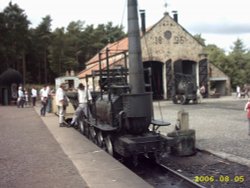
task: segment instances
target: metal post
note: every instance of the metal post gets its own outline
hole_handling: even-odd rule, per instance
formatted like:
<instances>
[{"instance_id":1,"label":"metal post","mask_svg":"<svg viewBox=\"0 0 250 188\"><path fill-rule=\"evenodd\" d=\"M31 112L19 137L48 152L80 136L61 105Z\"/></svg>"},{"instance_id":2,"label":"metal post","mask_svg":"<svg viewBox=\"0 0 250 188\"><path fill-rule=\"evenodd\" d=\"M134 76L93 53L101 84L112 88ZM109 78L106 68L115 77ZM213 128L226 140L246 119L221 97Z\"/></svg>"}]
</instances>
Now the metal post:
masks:
<instances>
[{"instance_id":1,"label":"metal post","mask_svg":"<svg viewBox=\"0 0 250 188\"><path fill-rule=\"evenodd\" d=\"M132 94L136 94L145 93L144 73L143 69L141 53L140 33L138 21L137 2L137 0L128 0L128 31L129 51L129 75L131 87L131 92Z\"/></svg>"}]
</instances>

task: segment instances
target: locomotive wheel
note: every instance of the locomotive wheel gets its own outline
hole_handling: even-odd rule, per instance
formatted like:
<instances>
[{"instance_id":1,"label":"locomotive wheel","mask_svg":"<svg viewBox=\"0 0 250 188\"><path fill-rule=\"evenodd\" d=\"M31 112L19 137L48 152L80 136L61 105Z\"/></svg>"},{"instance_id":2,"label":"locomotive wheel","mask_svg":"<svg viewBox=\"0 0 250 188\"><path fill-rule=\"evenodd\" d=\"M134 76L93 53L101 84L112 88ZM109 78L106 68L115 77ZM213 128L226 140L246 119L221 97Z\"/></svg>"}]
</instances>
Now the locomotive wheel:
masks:
<instances>
[{"instance_id":1,"label":"locomotive wheel","mask_svg":"<svg viewBox=\"0 0 250 188\"><path fill-rule=\"evenodd\" d=\"M105 137L104 140L105 145L105 149L107 152L108 153L112 156L114 155L113 148L113 147L110 136L109 135Z\"/></svg>"},{"instance_id":2,"label":"locomotive wheel","mask_svg":"<svg viewBox=\"0 0 250 188\"><path fill-rule=\"evenodd\" d=\"M97 142L98 146L103 147L104 137L103 139L102 131L98 131L97 136Z\"/></svg>"},{"instance_id":3,"label":"locomotive wheel","mask_svg":"<svg viewBox=\"0 0 250 188\"><path fill-rule=\"evenodd\" d=\"M198 104L198 100L197 99L193 99L193 103L196 104Z\"/></svg>"},{"instance_id":4,"label":"locomotive wheel","mask_svg":"<svg viewBox=\"0 0 250 188\"><path fill-rule=\"evenodd\" d=\"M162 159L162 158L161 154L162 155L159 151L154 151L156 152L152 152L148 153L148 157L153 160L157 163L160 164L160 163Z\"/></svg>"},{"instance_id":5,"label":"locomotive wheel","mask_svg":"<svg viewBox=\"0 0 250 188\"><path fill-rule=\"evenodd\" d=\"M186 97L183 95L181 95L180 100L180 102L182 105L186 103Z\"/></svg>"}]
</instances>

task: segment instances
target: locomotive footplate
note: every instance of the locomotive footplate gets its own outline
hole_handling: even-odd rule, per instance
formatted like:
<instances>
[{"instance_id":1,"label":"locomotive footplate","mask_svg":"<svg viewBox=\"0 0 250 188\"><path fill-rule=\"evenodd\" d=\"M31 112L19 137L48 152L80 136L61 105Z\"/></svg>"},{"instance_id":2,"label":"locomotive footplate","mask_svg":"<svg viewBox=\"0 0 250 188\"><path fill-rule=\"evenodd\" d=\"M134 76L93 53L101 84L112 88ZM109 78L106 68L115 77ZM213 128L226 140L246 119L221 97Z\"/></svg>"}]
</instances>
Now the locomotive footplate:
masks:
<instances>
[{"instance_id":1,"label":"locomotive footplate","mask_svg":"<svg viewBox=\"0 0 250 188\"><path fill-rule=\"evenodd\" d=\"M149 133L151 132L140 135L125 135L121 137L120 136L116 142L114 142L115 151L124 157L129 157L135 155L151 153L160 152L164 151L166 149L167 151L167 146L171 143L173 142L173 138L163 136L155 133Z\"/></svg>"},{"instance_id":2,"label":"locomotive footplate","mask_svg":"<svg viewBox=\"0 0 250 188\"><path fill-rule=\"evenodd\" d=\"M153 126L153 131L157 131L158 129L159 128L163 126L167 126L171 125L171 123L159 120L157 120L153 119L152 121L151 119L151 123Z\"/></svg>"}]
</instances>

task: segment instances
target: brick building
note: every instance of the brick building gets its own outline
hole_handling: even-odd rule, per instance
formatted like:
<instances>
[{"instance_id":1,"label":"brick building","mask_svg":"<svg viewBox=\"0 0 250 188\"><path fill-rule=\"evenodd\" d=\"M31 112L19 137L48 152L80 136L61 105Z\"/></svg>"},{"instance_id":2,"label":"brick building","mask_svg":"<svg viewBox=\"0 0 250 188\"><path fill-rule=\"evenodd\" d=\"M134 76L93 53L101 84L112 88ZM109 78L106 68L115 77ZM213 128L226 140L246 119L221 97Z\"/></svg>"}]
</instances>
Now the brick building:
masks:
<instances>
[{"instance_id":1,"label":"brick building","mask_svg":"<svg viewBox=\"0 0 250 188\"><path fill-rule=\"evenodd\" d=\"M173 19L167 12L163 17L163 18L150 28L144 32L141 37L142 59L144 68L150 67L152 71L151 83L152 85L153 95L155 99L170 99L171 96L173 73L177 70L188 74L192 74L196 79L197 86L201 86L203 84L206 86L207 96L210 96L210 87L216 88L216 92L221 92L221 95L230 95L230 82L229 78L213 65L210 64L204 51L204 47L188 32L178 23L177 13L175 14ZM92 70L96 70L99 69L99 62L101 62L102 69L106 68L108 62L110 67L124 63L125 59L127 62L128 50L128 39L125 38L112 44L109 44L91 59L87 63L87 68L79 73L78 77L84 82L86 82L86 78L91 74ZM91 86L94 81L96 86L98 81L93 79L88 79L88 84ZM107 62L106 57L107 55L109 57Z\"/></svg>"}]
</instances>

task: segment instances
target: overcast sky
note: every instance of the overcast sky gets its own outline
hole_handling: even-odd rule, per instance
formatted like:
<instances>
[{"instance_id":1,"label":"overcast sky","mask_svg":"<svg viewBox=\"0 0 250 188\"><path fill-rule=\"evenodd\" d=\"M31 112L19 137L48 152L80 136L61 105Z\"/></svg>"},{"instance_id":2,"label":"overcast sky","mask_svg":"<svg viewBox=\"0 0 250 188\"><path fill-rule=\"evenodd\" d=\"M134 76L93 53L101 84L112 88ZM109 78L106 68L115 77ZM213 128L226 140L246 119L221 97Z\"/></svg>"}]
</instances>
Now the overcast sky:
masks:
<instances>
[{"instance_id":1,"label":"overcast sky","mask_svg":"<svg viewBox=\"0 0 250 188\"><path fill-rule=\"evenodd\" d=\"M162 18L164 12L168 11L171 15L173 10L178 10L179 23L188 31L192 34L201 34L206 40L206 44L215 44L221 48L228 50L238 38L242 40L246 48L250 49L250 0L211 0L207 1L203 0L138 0L138 9L146 9L146 25L151 26ZM52 19L52 28L62 27L66 27L70 21L75 21L79 20L84 21L86 25L94 24L95 25L103 23L105 24L110 21L115 25L122 25L126 26L127 22L126 7L127 0L46 0L12 0L12 3L16 3L24 10L29 19L32 23L31 27L36 27L46 15L50 15ZM8 4L10 0L0 0L0 10L2 11ZM167 7L163 5L167 3Z\"/></svg>"}]
</instances>

